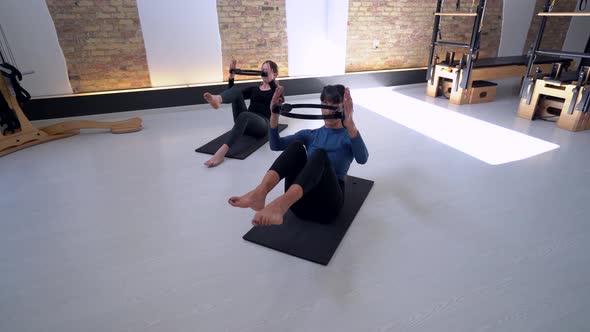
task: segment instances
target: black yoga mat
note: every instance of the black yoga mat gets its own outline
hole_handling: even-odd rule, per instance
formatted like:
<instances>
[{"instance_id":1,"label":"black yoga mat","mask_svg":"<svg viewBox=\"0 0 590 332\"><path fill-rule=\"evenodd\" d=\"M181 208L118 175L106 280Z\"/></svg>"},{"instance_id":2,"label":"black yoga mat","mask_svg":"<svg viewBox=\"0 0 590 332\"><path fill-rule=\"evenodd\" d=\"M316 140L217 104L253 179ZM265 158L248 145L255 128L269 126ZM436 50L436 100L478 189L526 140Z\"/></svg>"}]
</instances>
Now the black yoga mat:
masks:
<instances>
[{"instance_id":1,"label":"black yoga mat","mask_svg":"<svg viewBox=\"0 0 590 332\"><path fill-rule=\"evenodd\" d=\"M255 138L251 136L243 135L236 142L229 150L225 157L243 160L263 145L268 141L268 137ZM206 144L195 150L195 152L203 153L212 155L223 145L230 133L229 131L218 137ZM279 124L278 129L280 133L284 129L288 126L285 124Z\"/></svg>"},{"instance_id":2,"label":"black yoga mat","mask_svg":"<svg viewBox=\"0 0 590 332\"><path fill-rule=\"evenodd\" d=\"M274 226L255 226L243 236L245 240L307 260L324 265L328 264L370 191L374 183L373 181L355 177L348 176L345 188L345 199L344 206L336 220L328 224L323 224L302 220L297 217L290 211L286 214L282 225Z\"/></svg>"}]
</instances>

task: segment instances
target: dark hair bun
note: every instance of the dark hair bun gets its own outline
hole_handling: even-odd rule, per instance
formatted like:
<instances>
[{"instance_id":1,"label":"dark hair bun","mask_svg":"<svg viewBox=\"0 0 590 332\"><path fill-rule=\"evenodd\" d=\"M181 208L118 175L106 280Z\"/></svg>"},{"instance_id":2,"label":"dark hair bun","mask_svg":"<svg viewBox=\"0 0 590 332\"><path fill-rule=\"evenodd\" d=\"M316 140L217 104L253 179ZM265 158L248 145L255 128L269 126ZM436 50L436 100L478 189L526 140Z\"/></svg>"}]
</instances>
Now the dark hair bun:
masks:
<instances>
[{"instance_id":1,"label":"dark hair bun","mask_svg":"<svg viewBox=\"0 0 590 332\"><path fill-rule=\"evenodd\" d=\"M322 102L329 101L334 104L338 104L342 102L345 91L345 87L340 84L336 84L338 85L328 85L324 87L321 94L320 99Z\"/></svg>"}]
</instances>

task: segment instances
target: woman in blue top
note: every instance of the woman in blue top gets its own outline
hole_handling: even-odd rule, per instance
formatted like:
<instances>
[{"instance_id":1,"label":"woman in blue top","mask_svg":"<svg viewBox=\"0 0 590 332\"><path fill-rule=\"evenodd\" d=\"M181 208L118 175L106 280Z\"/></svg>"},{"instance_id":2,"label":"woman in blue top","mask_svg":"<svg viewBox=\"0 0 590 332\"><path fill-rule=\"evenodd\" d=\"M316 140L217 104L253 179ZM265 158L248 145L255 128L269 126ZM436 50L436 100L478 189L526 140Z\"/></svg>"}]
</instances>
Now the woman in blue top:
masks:
<instances>
[{"instance_id":1,"label":"woman in blue top","mask_svg":"<svg viewBox=\"0 0 590 332\"><path fill-rule=\"evenodd\" d=\"M279 114L271 113L269 139L271 150L284 150L267 172L258 186L251 191L241 196L231 197L228 202L233 206L252 209L257 211L252 221L253 225L282 225L284 214L290 209L300 218L317 222L326 223L332 221L338 214L344 202L344 185L347 172L353 159L360 164L367 163L368 151L353 119L353 105L349 89L341 85L325 86L320 97L322 104L339 106L344 109L345 119L325 119L323 127L312 130L302 130L290 136L280 137L277 129ZM285 180L285 193L265 206L266 195L284 178ZM275 91L271 104L271 108L279 102L284 88L280 87ZM332 110L322 109L322 114L332 114Z\"/></svg>"},{"instance_id":2,"label":"woman in blue top","mask_svg":"<svg viewBox=\"0 0 590 332\"><path fill-rule=\"evenodd\" d=\"M234 75L231 69L236 69L236 60L232 60L230 65L229 88L218 95L213 95L207 92L203 96L206 101L216 110L223 103L231 103L233 115L234 125L230 132L230 134L226 140L211 158L204 163L208 167L214 167L223 162L225 156L233 144L243 135L247 135L255 137L264 137L268 133L270 112L269 107L270 103L278 85L276 79L279 73L277 64L270 60L265 61L261 67L261 71L267 73L262 78L262 83L258 86L254 86L242 89L234 85ZM249 107L246 107L245 100L250 99Z\"/></svg>"}]
</instances>

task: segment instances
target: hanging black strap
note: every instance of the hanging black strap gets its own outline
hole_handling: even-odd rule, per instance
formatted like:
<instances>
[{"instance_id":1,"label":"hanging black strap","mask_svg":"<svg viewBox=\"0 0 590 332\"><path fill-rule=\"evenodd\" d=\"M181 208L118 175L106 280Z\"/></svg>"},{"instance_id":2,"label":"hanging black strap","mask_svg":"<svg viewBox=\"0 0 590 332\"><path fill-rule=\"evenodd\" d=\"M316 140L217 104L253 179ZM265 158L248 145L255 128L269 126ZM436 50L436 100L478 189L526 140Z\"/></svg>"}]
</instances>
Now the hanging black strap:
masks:
<instances>
[{"instance_id":1,"label":"hanging black strap","mask_svg":"<svg viewBox=\"0 0 590 332\"><path fill-rule=\"evenodd\" d=\"M13 133L17 130L21 128L20 123L13 110L12 110L2 94L0 92L0 132L3 134L9 133Z\"/></svg>"},{"instance_id":2,"label":"hanging black strap","mask_svg":"<svg viewBox=\"0 0 590 332\"><path fill-rule=\"evenodd\" d=\"M336 106L325 105L317 104L291 104L285 103L276 105L273 109L273 113L278 113L283 116L292 118L312 120L335 119L340 119L344 120L344 114L343 110ZM306 114L290 113L295 108L305 108L324 109L328 109L336 111L335 113L327 115L318 115Z\"/></svg>"},{"instance_id":3,"label":"hanging black strap","mask_svg":"<svg viewBox=\"0 0 590 332\"><path fill-rule=\"evenodd\" d=\"M15 67L8 63L2 63L1 66L10 71L9 74L3 72L3 74L9 78L13 89L16 95L17 101L21 104L28 101L31 97L29 93L19 83L22 79L22 75L20 71Z\"/></svg>"},{"instance_id":4,"label":"hanging black strap","mask_svg":"<svg viewBox=\"0 0 590 332\"><path fill-rule=\"evenodd\" d=\"M587 4L587 0L580 0L579 5L578 7L579 11L585 11Z\"/></svg>"}]
</instances>

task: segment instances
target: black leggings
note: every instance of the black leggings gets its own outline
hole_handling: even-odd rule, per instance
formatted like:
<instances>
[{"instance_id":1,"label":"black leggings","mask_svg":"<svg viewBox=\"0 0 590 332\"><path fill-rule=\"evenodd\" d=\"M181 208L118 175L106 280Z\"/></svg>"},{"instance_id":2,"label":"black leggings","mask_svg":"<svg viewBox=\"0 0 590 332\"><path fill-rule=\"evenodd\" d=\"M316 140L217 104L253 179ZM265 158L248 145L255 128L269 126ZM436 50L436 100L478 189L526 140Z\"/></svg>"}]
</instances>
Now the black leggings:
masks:
<instances>
[{"instance_id":1,"label":"black leggings","mask_svg":"<svg viewBox=\"0 0 590 332\"><path fill-rule=\"evenodd\" d=\"M288 146L275 161L270 169L278 173L279 177L285 180L285 191L287 191L292 184L297 184L301 186L303 190L303 197L290 208L300 218L321 223L327 223L333 220L339 213L344 201L344 182L340 181L337 177L325 150L319 149L312 154L308 161L306 151L304 146L301 142L295 141Z\"/></svg>"},{"instance_id":2,"label":"black leggings","mask_svg":"<svg viewBox=\"0 0 590 332\"><path fill-rule=\"evenodd\" d=\"M269 128L269 121L262 116L252 112L248 112L241 90L236 85L220 93L223 103L232 103L232 108L234 123L234 125L228 138L225 143L230 147L238 140L240 136L245 135L256 137L263 137L267 135Z\"/></svg>"}]
</instances>

